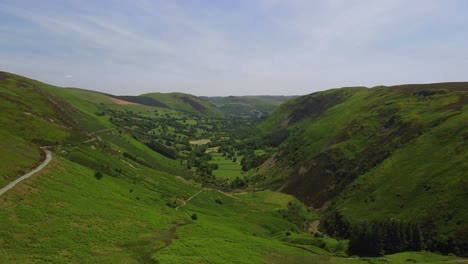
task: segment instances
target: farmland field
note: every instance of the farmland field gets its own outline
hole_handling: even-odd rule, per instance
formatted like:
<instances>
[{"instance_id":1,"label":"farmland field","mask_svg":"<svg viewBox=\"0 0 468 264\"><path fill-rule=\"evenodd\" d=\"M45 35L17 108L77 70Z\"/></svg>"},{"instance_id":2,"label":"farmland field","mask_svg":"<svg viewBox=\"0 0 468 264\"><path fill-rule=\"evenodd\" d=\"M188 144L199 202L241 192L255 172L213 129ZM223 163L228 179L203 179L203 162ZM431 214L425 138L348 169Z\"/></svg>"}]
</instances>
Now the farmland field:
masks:
<instances>
[{"instance_id":1,"label":"farmland field","mask_svg":"<svg viewBox=\"0 0 468 264\"><path fill-rule=\"evenodd\" d=\"M241 177L242 175L241 165L237 162L233 162L232 160L225 157L220 153L211 153L212 157L213 157L210 163L214 163L219 165L218 169L213 171L213 173L216 177L233 180L237 177Z\"/></svg>"}]
</instances>

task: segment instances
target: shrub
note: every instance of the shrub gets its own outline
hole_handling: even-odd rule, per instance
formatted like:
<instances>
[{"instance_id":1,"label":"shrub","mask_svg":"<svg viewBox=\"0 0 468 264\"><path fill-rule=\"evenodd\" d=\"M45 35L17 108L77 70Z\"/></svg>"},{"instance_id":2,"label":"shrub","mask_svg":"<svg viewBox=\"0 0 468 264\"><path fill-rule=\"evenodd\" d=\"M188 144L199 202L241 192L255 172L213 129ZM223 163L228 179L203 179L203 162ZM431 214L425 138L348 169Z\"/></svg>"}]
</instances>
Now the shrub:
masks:
<instances>
[{"instance_id":1,"label":"shrub","mask_svg":"<svg viewBox=\"0 0 468 264\"><path fill-rule=\"evenodd\" d=\"M197 220L198 218L197 214L195 213L191 215L192 220Z\"/></svg>"},{"instance_id":2,"label":"shrub","mask_svg":"<svg viewBox=\"0 0 468 264\"><path fill-rule=\"evenodd\" d=\"M95 178L99 180L103 178L103 176L102 172L98 171L97 172L96 171L94 175L95 177Z\"/></svg>"}]
</instances>

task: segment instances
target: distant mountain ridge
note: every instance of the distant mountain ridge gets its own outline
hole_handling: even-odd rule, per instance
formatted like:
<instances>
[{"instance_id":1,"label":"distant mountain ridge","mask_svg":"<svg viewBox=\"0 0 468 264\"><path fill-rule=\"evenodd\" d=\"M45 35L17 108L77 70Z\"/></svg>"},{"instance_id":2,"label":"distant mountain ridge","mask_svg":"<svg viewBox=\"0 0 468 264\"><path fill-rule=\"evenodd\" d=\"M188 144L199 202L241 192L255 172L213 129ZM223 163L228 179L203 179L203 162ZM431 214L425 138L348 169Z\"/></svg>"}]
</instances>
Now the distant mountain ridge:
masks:
<instances>
[{"instance_id":1,"label":"distant mountain ridge","mask_svg":"<svg viewBox=\"0 0 468 264\"><path fill-rule=\"evenodd\" d=\"M270 113L279 107L283 103L297 96L274 96L260 95L258 96L238 96L216 97L200 97L200 98L213 104L217 106L223 112L228 115L238 116L243 115L262 114L266 114Z\"/></svg>"},{"instance_id":2,"label":"distant mountain ridge","mask_svg":"<svg viewBox=\"0 0 468 264\"><path fill-rule=\"evenodd\" d=\"M199 116L220 117L224 115L235 116L265 115L275 110L281 104L295 97L296 96L238 96L216 97L201 96L199 97L193 95L182 93L150 93L137 96L119 96L108 94L110 97L130 102L156 107L166 108L184 112Z\"/></svg>"}]
</instances>

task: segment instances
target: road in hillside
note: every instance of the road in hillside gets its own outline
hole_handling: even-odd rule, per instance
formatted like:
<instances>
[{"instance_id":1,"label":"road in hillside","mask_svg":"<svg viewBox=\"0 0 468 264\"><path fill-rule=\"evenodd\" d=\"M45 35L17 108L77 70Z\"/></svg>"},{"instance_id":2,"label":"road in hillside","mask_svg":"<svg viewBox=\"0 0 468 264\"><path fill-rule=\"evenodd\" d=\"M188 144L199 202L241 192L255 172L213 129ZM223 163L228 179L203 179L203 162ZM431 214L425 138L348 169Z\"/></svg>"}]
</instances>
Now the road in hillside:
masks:
<instances>
[{"instance_id":1,"label":"road in hillside","mask_svg":"<svg viewBox=\"0 0 468 264\"><path fill-rule=\"evenodd\" d=\"M52 154L49 150L45 150L46 156L46 158L43 163L42 163L37 167L33 170L10 183L3 188L0 189L0 196L17 185L17 184L26 179L30 177L37 172L38 172L48 165L48 164L52 159ZM93 132L87 135L89 136L98 133L114 129L115 128L108 128L110 129L105 129ZM97 139L98 138L94 138L81 142L84 143L88 143L93 141ZM45 146L40 148L54 147L57 147L57 144L56 146Z\"/></svg>"},{"instance_id":2,"label":"road in hillside","mask_svg":"<svg viewBox=\"0 0 468 264\"><path fill-rule=\"evenodd\" d=\"M196 196L200 194L200 193L204 191L203 189L201 190L195 194L193 195L183 202L183 204L178 206L178 207L175 208L175 210L177 210L181 207L185 206L187 203L188 202Z\"/></svg>"},{"instance_id":3,"label":"road in hillside","mask_svg":"<svg viewBox=\"0 0 468 264\"><path fill-rule=\"evenodd\" d=\"M46 156L46 158L43 163L42 163L37 167L33 170L10 183L6 186L4 188L0 189L0 196L4 194L6 192L11 189L19 183L24 180L30 177L34 174L38 172L48 165L48 164L52 159L52 154L49 150L45 150Z\"/></svg>"}]
</instances>

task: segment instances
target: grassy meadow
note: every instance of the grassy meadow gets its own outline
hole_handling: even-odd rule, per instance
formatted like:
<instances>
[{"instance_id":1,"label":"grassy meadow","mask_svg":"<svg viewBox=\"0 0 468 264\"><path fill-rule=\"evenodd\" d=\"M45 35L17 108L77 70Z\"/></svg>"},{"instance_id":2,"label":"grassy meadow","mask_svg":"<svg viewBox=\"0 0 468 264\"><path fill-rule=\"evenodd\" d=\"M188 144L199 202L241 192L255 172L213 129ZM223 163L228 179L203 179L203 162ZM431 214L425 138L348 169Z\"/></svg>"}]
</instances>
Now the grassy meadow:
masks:
<instances>
[{"instance_id":1,"label":"grassy meadow","mask_svg":"<svg viewBox=\"0 0 468 264\"><path fill-rule=\"evenodd\" d=\"M213 172L214 176L215 176L222 179L228 179L232 180L236 178L237 177L242 177L242 174L241 165L237 162L232 161L232 159L228 159L220 153L212 153L213 159L209 162L211 163L218 164L218 169L214 170Z\"/></svg>"}]
</instances>

